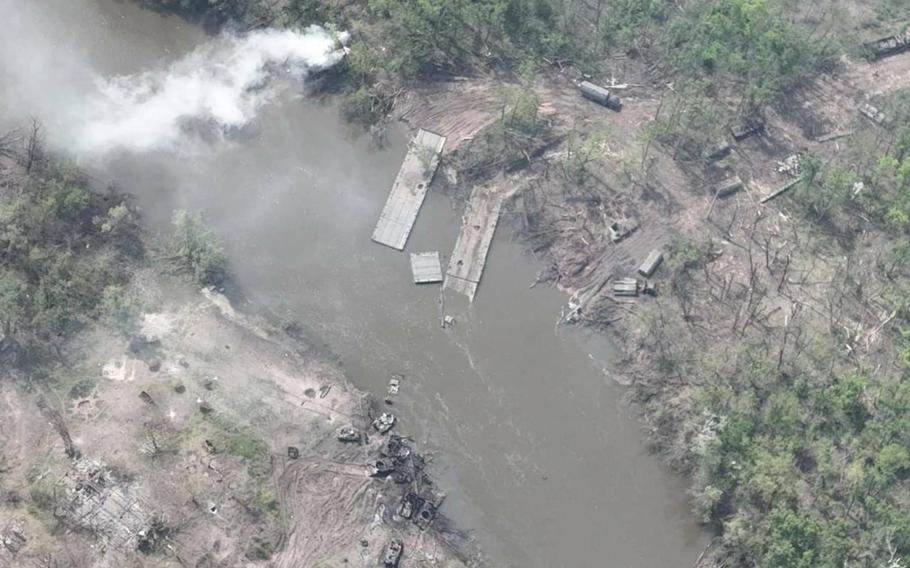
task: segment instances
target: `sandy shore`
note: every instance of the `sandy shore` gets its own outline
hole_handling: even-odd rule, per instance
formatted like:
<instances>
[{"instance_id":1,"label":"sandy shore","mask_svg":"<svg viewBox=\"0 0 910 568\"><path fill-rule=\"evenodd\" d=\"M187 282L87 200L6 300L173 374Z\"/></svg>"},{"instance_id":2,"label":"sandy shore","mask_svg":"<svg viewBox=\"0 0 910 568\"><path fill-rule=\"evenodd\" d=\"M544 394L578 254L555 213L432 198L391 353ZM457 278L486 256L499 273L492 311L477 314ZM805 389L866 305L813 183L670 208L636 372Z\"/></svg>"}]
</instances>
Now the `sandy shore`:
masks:
<instances>
[{"instance_id":1,"label":"sandy shore","mask_svg":"<svg viewBox=\"0 0 910 568\"><path fill-rule=\"evenodd\" d=\"M381 566L387 544L397 539L404 545L400 566L468 566L481 564L469 544L435 509L441 495L422 470L422 462L409 440L389 448L398 426L382 436L370 427L371 418L387 410L347 382L343 371L267 320L238 313L224 296L210 291L199 292L178 281L147 271L136 278L145 305L156 307L143 315L139 332L130 338L104 327L89 328L73 339L67 358L74 363L50 378L0 382L0 488L0 566L45 566L49 558L81 566ZM339 442L339 429L351 425L364 435L360 442ZM387 475L375 476L378 459L393 465ZM67 457L67 434L78 457Z\"/></svg>"}]
</instances>

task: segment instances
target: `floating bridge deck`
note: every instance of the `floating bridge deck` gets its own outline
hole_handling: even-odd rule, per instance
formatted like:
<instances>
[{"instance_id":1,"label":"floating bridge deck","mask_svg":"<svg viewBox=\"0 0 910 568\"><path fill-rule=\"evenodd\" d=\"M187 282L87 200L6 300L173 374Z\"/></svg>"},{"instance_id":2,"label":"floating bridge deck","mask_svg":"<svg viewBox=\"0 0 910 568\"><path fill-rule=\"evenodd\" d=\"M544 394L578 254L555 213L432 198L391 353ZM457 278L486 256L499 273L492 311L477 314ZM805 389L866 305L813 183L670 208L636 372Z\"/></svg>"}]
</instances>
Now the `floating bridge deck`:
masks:
<instances>
[{"instance_id":1,"label":"floating bridge deck","mask_svg":"<svg viewBox=\"0 0 910 568\"><path fill-rule=\"evenodd\" d=\"M472 302L478 288L494 233L499 219L503 196L483 188L478 187L473 190L464 215L461 229L446 272L444 287L466 295Z\"/></svg>"},{"instance_id":2,"label":"floating bridge deck","mask_svg":"<svg viewBox=\"0 0 910 568\"><path fill-rule=\"evenodd\" d=\"M439 252L425 252L423 253L411 253L410 258L414 284L438 283L443 281Z\"/></svg>"},{"instance_id":3,"label":"floating bridge deck","mask_svg":"<svg viewBox=\"0 0 910 568\"><path fill-rule=\"evenodd\" d=\"M442 136L420 129L409 145L408 152L399 171L372 235L373 241L398 250L403 250L428 190L431 181L439 164L440 156L446 139Z\"/></svg>"}]
</instances>

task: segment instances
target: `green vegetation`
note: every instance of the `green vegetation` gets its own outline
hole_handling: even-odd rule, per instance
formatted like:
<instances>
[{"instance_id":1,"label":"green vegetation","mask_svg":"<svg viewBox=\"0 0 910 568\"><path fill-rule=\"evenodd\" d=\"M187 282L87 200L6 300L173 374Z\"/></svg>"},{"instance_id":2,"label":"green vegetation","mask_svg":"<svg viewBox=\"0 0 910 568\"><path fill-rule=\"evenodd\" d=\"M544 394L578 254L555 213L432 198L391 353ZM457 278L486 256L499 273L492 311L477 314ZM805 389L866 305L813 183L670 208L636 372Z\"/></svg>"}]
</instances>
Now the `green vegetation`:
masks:
<instances>
[{"instance_id":1,"label":"green vegetation","mask_svg":"<svg viewBox=\"0 0 910 568\"><path fill-rule=\"evenodd\" d=\"M884 127L862 122L839 157L805 156L802 165L805 181L776 202L798 220L791 236L774 234L760 215L751 234L722 235L726 244L681 239L668 253L665 270L669 292L638 309L634 325L643 353L651 353L654 377L637 385L638 396L671 463L692 474L694 505L700 518L717 530L719 545L713 556L719 566L778 568L902 568L910 557L910 92L898 92L873 102L889 117ZM827 4L784 0L355 0L343 4L313 0L290 0L273 18L289 26L332 20L355 35L342 79L343 111L352 122L381 122L403 84L420 79L477 73L508 77L499 119L454 156L463 184L478 183L523 161L552 133L539 114L533 69L569 67L601 78L610 75L612 56L620 54L641 62L654 84L666 85L654 122L642 136L671 150L672 157L699 162L740 118L763 113L815 75L833 68L848 42L854 46L861 25L890 27L909 14L906 1L882 0L850 6L865 15L854 21ZM216 284L224 277L223 251L197 216L178 213L172 256L179 267L205 285ZM562 171L575 188L584 185L600 155L601 134L567 138ZM15 266L0 274L0 310L7 330L30 317L16 306L26 289ZM262 441L236 427L221 425L220 444L255 465L269 452ZM242 14L252 2L157 0L190 13ZM51 206L56 216L85 206L79 191L60 193ZM738 264L716 261L748 250L748 276L725 273ZM113 291L104 311L130 319ZM258 510L269 511L274 495L264 489L257 494ZM790 287L798 277L815 298L802 297ZM108 212L100 227L119 226L120 213ZM544 228L539 231L540 249L558 238Z\"/></svg>"},{"instance_id":2,"label":"green vegetation","mask_svg":"<svg viewBox=\"0 0 910 568\"><path fill-rule=\"evenodd\" d=\"M233 19L239 18L245 14L250 6L256 4L245 0L140 0L143 5L149 8L165 12L172 12L196 20L208 22L212 25L218 25Z\"/></svg>"},{"instance_id":3,"label":"green vegetation","mask_svg":"<svg viewBox=\"0 0 910 568\"><path fill-rule=\"evenodd\" d=\"M133 335L138 329L139 319L141 315L141 306L137 299L123 286L111 285L104 288L101 295L99 310L104 321L127 336Z\"/></svg>"},{"instance_id":4,"label":"green vegetation","mask_svg":"<svg viewBox=\"0 0 910 568\"><path fill-rule=\"evenodd\" d=\"M845 565L873 566L862 562L863 557L884 558L889 545L900 551L907 551L910 521L907 505L908 444L907 421L910 417L910 391L906 383L876 380L830 367L831 351L823 349L779 366L773 354L752 346L741 351L739 367L723 379L715 378L699 392L699 407L715 420L698 451L695 496L704 518L722 522L724 542L742 565L748 558L760 559L761 566L841 567Z\"/></svg>"},{"instance_id":5,"label":"green vegetation","mask_svg":"<svg viewBox=\"0 0 910 568\"><path fill-rule=\"evenodd\" d=\"M660 434L669 459L694 476L693 497L699 516L717 529L721 546L718 554L730 566L841 568L846 567L901 567L910 553L910 222L910 115L907 92L898 92L875 104L889 109L884 128L857 116L854 136L835 158L806 157L801 163L806 180L779 202L801 221L785 239L771 234L732 235L731 243L763 243L769 256L757 249L748 286L728 289L725 276L714 271L716 244L679 241L666 258L673 300L643 309L635 322L645 347L653 354L658 380L674 385L671 398L654 398L653 384L640 387L639 394ZM770 306L781 300L792 312L769 326ZM794 286L804 279L823 302L807 301ZM770 256L771 249L782 251L780 263Z\"/></svg>"},{"instance_id":6,"label":"green vegetation","mask_svg":"<svg viewBox=\"0 0 910 568\"><path fill-rule=\"evenodd\" d=\"M544 57L564 57L576 51L572 26L575 6L547 0L490 0L483 2L463 0L369 0L366 4L369 21L378 28L380 43L368 49L381 50L371 62L381 61L384 71L406 77L413 77L435 72L453 72L489 61L498 62L535 56Z\"/></svg>"},{"instance_id":7,"label":"green vegetation","mask_svg":"<svg viewBox=\"0 0 910 568\"><path fill-rule=\"evenodd\" d=\"M603 146L608 138L609 130L607 125L596 127L587 137L581 138L574 132L570 134L566 142L566 149L565 156L562 162L562 170L568 180L581 187L586 185L591 179L591 168L603 154Z\"/></svg>"},{"instance_id":8,"label":"green vegetation","mask_svg":"<svg viewBox=\"0 0 910 568\"><path fill-rule=\"evenodd\" d=\"M267 487L263 487L257 492L255 505L258 510L267 514L273 514L277 513L279 505L277 498L273 490Z\"/></svg>"},{"instance_id":9,"label":"green vegetation","mask_svg":"<svg viewBox=\"0 0 910 568\"><path fill-rule=\"evenodd\" d=\"M845 153L834 160L826 162L812 156L806 161L810 182L802 186L795 196L808 218L815 221L825 221L846 228L856 224L849 219L859 213L893 236L901 238L910 232L910 90L892 92L880 105L890 118L884 129L860 122L856 139Z\"/></svg>"},{"instance_id":10,"label":"green vegetation","mask_svg":"<svg viewBox=\"0 0 910 568\"><path fill-rule=\"evenodd\" d=\"M214 233L206 227L201 214L180 210L174 213L173 222L174 230L171 239L169 250L171 260L178 271L189 275L203 286L216 286L223 283L227 274L226 258L221 245Z\"/></svg>"},{"instance_id":11,"label":"green vegetation","mask_svg":"<svg viewBox=\"0 0 910 568\"><path fill-rule=\"evenodd\" d=\"M268 469L269 448L265 441L250 429L229 419L226 415L219 413L213 413L205 418L205 422L214 428L213 441L216 447L223 448L228 453L242 459L246 460L250 463L251 471L261 471L262 467Z\"/></svg>"},{"instance_id":12,"label":"green vegetation","mask_svg":"<svg viewBox=\"0 0 910 568\"><path fill-rule=\"evenodd\" d=\"M710 83L699 81L690 81L665 99L662 112L650 126L649 133L656 141L674 149L674 156L695 159L701 158L707 150L724 140L726 123L729 117L729 111L718 106L709 94Z\"/></svg>"},{"instance_id":13,"label":"green vegetation","mask_svg":"<svg viewBox=\"0 0 910 568\"><path fill-rule=\"evenodd\" d=\"M248 505L257 515L275 518L279 511L279 505L270 474L272 470L269 445L251 427L237 422L226 413L214 412L201 419L201 424L215 448L244 461L252 486Z\"/></svg>"},{"instance_id":14,"label":"green vegetation","mask_svg":"<svg viewBox=\"0 0 910 568\"><path fill-rule=\"evenodd\" d=\"M61 496L61 489L47 476L43 476L38 478L29 480L28 491L30 499L30 507L34 508L33 513L40 517L40 512L51 513L56 506Z\"/></svg>"},{"instance_id":15,"label":"green vegetation","mask_svg":"<svg viewBox=\"0 0 910 568\"><path fill-rule=\"evenodd\" d=\"M338 17L338 12L335 5L330 5L320 0L288 0L280 15L278 22L286 26L320 24L329 23L335 21Z\"/></svg>"},{"instance_id":16,"label":"green vegetation","mask_svg":"<svg viewBox=\"0 0 910 568\"><path fill-rule=\"evenodd\" d=\"M815 38L789 23L785 16L786 10L784 3L771 0L702 0L689 3L685 16L674 20L669 27L670 40L666 48L670 61L680 73L722 79L726 86L733 85L742 92L743 102L752 105L762 104L779 96L813 73L832 64L835 54L829 39L823 36Z\"/></svg>"},{"instance_id":17,"label":"green vegetation","mask_svg":"<svg viewBox=\"0 0 910 568\"><path fill-rule=\"evenodd\" d=\"M501 119L498 126L504 135L533 137L541 133L545 125L539 117L539 108L540 102L535 90L537 76L535 66L529 62L525 62L520 69L520 82L516 85L506 87L502 96Z\"/></svg>"},{"instance_id":18,"label":"green vegetation","mask_svg":"<svg viewBox=\"0 0 910 568\"><path fill-rule=\"evenodd\" d=\"M65 162L50 160L34 164L29 174L6 188L0 196L0 327L4 352L30 353L36 356L55 346L59 339L80 324L107 313L109 305L101 291L114 290L127 282L130 263L141 253L141 247L123 245L135 237L136 226L124 220L131 214L122 199L116 196L104 196L89 191L87 181L78 169Z\"/></svg>"},{"instance_id":19,"label":"green vegetation","mask_svg":"<svg viewBox=\"0 0 910 568\"><path fill-rule=\"evenodd\" d=\"M552 0L492 0L481 2L466 0L369 0L347 10L356 14L360 31L347 60L344 112L349 119L367 123L375 122L389 110L398 83L418 78L441 74L452 75L470 70L494 67L518 70L521 62L538 58L564 59L583 55L576 43L577 33L572 29L570 9ZM337 14L343 27L345 14Z\"/></svg>"},{"instance_id":20,"label":"green vegetation","mask_svg":"<svg viewBox=\"0 0 910 568\"><path fill-rule=\"evenodd\" d=\"M844 336L811 327L811 320L797 319L784 331L735 330L741 340L729 344L699 330L691 314L704 314L705 306L691 308L692 296L704 293L706 267L695 247L684 245L668 259L673 275L674 303L644 308L637 321L649 350L653 352L660 381L669 382L685 399L661 400L648 409L654 423L665 432L668 456L694 476L693 497L701 519L715 526L721 536L721 554L730 566L805 567L823 568L897 566L879 561L904 557L910 549L910 379L910 366L899 354L886 356L883 368L866 368L869 359L858 365L843 349ZM713 319L713 326L729 324Z\"/></svg>"}]
</instances>

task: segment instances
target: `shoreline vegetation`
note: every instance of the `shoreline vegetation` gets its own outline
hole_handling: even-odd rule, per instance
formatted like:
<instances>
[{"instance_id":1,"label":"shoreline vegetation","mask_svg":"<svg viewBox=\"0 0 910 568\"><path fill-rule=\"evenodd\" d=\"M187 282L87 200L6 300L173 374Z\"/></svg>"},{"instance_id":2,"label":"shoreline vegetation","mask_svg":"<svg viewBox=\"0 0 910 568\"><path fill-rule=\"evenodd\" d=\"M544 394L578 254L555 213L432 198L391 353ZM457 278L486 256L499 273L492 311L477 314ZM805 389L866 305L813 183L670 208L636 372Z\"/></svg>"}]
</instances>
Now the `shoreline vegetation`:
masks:
<instances>
[{"instance_id":1,"label":"shoreline vegetation","mask_svg":"<svg viewBox=\"0 0 910 568\"><path fill-rule=\"evenodd\" d=\"M448 189L463 197L468 183L518 183L523 187L507 205L507 214L530 250L548 266L539 277L571 293L575 321L616 333L628 356L616 369L641 409L656 447L672 466L691 477L693 510L716 537L698 565L790 567L905 566L910 552L910 386L910 310L910 125L906 55L878 64L869 61L862 43L904 30L910 19L910 9L897 2L734 0L556 2L547 0L346 2L292 0L277 3L223 2L235 21L289 25L332 22L353 34L341 84L347 118L374 126L397 116L423 128L416 106L430 102L454 79L465 93L487 86L487 118L444 158L444 166L457 173L460 185ZM608 282L631 273L651 247L664 249L667 261L656 277L659 297L626 304L610 296ZM618 115L607 115L578 103L572 81L584 77L614 88L628 103ZM606 227L617 218L639 228L625 243L611 244ZM743 122L762 124L758 137L733 141L729 132ZM717 197L730 179L746 180L734 198ZM763 199L787 184L793 189L772 201ZM858 109L871 103L873 120Z\"/></svg>"},{"instance_id":2,"label":"shoreline vegetation","mask_svg":"<svg viewBox=\"0 0 910 568\"><path fill-rule=\"evenodd\" d=\"M416 443L395 433L375 433L372 421L387 409L349 383L342 370L307 341L301 325L235 310L222 290L230 285L229 267L220 243L199 214L175 211L171 234L161 239L148 235L126 192L114 187L99 189L73 164L45 150L41 125L34 120L27 129L0 135L0 332L0 417L0 566L178 565L183 566L339 566L356 559L379 561L397 543L410 564L453 568L485 565L472 540L437 511L445 497L429 476Z\"/></svg>"},{"instance_id":3,"label":"shoreline vegetation","mask_svg":"<svg viewBox=\"0 0 910 568\"><path fill-rule=\"evenodd\" d=\"M798 3L785 0L596 0L592 2L543 0L279 0L145 0L143 4L200 22L210 29L331 23L352 33L350 53L332 86L342 94L344 115L380 133L384 121L402 117L412 125L435 114L421 110L439 99L462 118L442 165L457 174L457 187L442 179L436 184L462 197L471 184L520 185L506 205L506 217L545 268L538 277L571 295L572 321L616 334L627 356L614 370L640 408L656 448L668 463L691 479L693 511L715 536L698 567L904 568L910 563L910 112L910 54L870 62L861 44L906 29L910 7L892 0ZM25 182L4 193L4 263L0 294L5 310L3 354L18 365L27 351L59 358L67 331L101 318L130 330L138 313L126 291L126 258L143 250L127 205L86 189L78 174L52 162L38 167L40 128L16 152ZM221 427L217 445L225 445L248 499L236 521L269 518L257 527L286 528L287 519L268 515L277 499L262 491L255 463L262 450L237 427ZM222 257L194 216L177 218L179 237L172 252L182 271L213 282L223 275ZM656 247L667 257L655 276L659 294L630 301L612 297L610 282L633 274L645 254ZM616 114L581 100L573 82L584 77L609 86L624 99ZM28 475L26 505L50 516L56 494L41 475ZM298 550L288 541L245 535L243 545L266 556ZM42 410L71 454L60 412L47 401ZM620 221L636 230L615 244L607 227ZM743 123L763 125L753 136L739 137ZM81 403L84 384L63 382ZM720 197L734 179L737 192ZM785 184L790 190L770 199Z\"/></svg>"}]
</instances>

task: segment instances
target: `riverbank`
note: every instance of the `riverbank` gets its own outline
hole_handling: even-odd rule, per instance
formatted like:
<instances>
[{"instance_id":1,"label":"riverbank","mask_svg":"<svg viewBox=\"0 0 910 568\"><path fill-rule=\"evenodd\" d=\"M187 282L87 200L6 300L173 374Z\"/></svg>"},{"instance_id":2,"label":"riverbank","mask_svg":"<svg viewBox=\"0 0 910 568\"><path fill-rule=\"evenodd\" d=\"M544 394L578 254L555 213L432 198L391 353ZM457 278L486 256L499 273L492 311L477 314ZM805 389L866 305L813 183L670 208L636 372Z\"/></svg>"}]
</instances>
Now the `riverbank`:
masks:
<instances>
[{"instance_id":1,"label":"riverbank","mask_svg":"<svg viewBox=\"0 0 910 568\"><path fill-rule=\"evenodd\" d=\"M546 265L537 278L566 292L570 298L560 322L591 327L609 334L623 353L608 370L616 382L629 386L629 397L640 408L654 449L675 469L691 479L692 509L715 535L711 547L698 558L697 566L739 565L762 557L767 565L793 566L801 553L812 559L807 565L821 565L823 554L845 559L862 554L867 531L860 522L848 521L850 544L832 542L826 519L852 499L850 489L833 478L859 455L867 455L868 475L896 485L879 522L888 527L901 523L902 481L876 472L894 450L903 469L908 463L887 436L873 442L875 450L863 449L857 437L821 433L850 418L823 418L833 393L845 393L833 412L862 417L858 431L869 433L903 412L878 400L901 388L901 329L892 325L904 305L890 294L906 280L881 268L904 250L891 229L848 207L817 219L818 186L804 183L810 159L861 168L858 147L883 147L896 135L857 112L864 104L891 105L908 87L908 56L874 63L846 58L839 70L801 88L787 110L765 109L762 133L736 141L728 133L719 138L727 148L721 156L692 158L670 144L656 143L649 128L667 112L673 89L634 65L624 68L623 109L618 115L582 99L570 79L562 73L543 74L534 87L551 134L567 141L524 163L493 185L515 192L503 213L531 254ZM656 296L618 297L612 284L627 277L656 286ZM653 276L639 273L640 264L656 249L665 261ZM827 179L840 191L863 191L862 175L850 181ZM450 178L488 181L492 174L469 167ZM454 166L474 163L471 146L455 153ZM893 537L880 537L872 546L896 556ZM614 222L632 231L616 243L609 229ZM804 542L781 527L799 525L810 535Z\"/></svg>"},{"instance_id":2,"label":"riverbank","mask_svg":"<svg viewBox=\"0 0 910 568\"><path fill-rule=\"evenodd\" d=\"M478 184L511 196L503 214L544 267L536 281L552 283L570 295L560 322L587 325L611 333L624 354L609 371L639 405L654 446L672 467L690 477L693 513L717 535L697 565L747 565L759 558L768 566L840 565L876 549L878 556L897 558L906 489L907 454L890 432L906 411L901 377L906 375L906 333L896 322L906 319L905 289L906 209L892 171L905 159L907 71L910 60L906 54L874 61L839 53L836 64L797 83L775 104L760 104L744 117L734 112L735 96L712 84L707 90L716 100L675 88L664 73L641 58L614 59L609 82L624 102L618 114L583 99L574 84L581 74L571 68L546 67L534 79L476 76L421 81L397 93L390 113L415 128L427 128L454 140L436 188L463 199ZM856 498L851 477L860 485L887 494L885 508L865 502L863 518L875 519L876 531L848 513ZM619 297L612 284L629 277L656 287L656 295ZM652 277L637 270L652 251L662 251L665 262ZM616 239L609 228L615 224L630 231Z\"/></svg>"},{"instance_id":3,"label":"riverbank","mask_svg":"<svg viewBox=\"0 0 910 568\"><path fill-rule=\"evenodd\" d=\"M582 75L545 50L562 45L557 32L535 47L541 29L580 29L568 18L507 13L508 42L469 4L451 5L463 18L451 18L418 2L353 4L342 10L374 26L353 38L344 114L360 108L373 118L403 117L411 126L437 129L454 141L436 187L463 196L475 185L514 196L504 214L547 265L540 274L517 278L527 283L552 282L572 295L559 320L619 331L630 356L612 373L633 387L669 463L691 475L696 515L720 534L704 564L835 565L902 553L907 462L902 417L902 323L905 319L907 208L902 103L903 58L868 64L840 55L828 36L806 38L797 27L812 23L814 14L785 12L777 2L739 3L694 0L671 16L659 1L627 12L637 33L618 43L632 42L590 78L623 94L619 114L582 99L572 83ZM484 498L488 516L510 509L506 529L526 540L509 557L550 566L563 562L562 549L584 549L578 558L609 558L629 566L626 534L657 549L653 519L639 497L631 508L613 507L604 475L627 476L616 487L646 495L666 486L643 477L648 468L614 452L608 388L572 357L546 357L555 338L521 341L533 335L540 309L516 302L515 277L494 298L497 246L476 298L453 329L439 331L435 309L421 311L430 294L401 286L389 252L359 249L364 215L346 214L342 233L321 222L356 204L370 217L377 188L368 180L339 176L345 183L321 185L308 175L273 183L272 172L305 169L297 155L276 163L271 149L303 147L299 136L275 145L268 133L314 130L299 107L285 104L256 140L231 159L200 160L180 173L179 200L196 201L219 216L247 278L260 282L258 299L291 303L329 332L361 375L382 393L390 372L415 376L413 412L441 428L464 463L455 466ZM648 293L633 299L612 293L616 280L636 275L640 261L655 248L665 254ZM488 62L530 47L539 59L519 67L516 61ZM300 212L317 210L311 231L300 228ZM330 261L325 263L319 250L299 243L331 244ZM635 527L620 514L642 514L651 524ZM684 52L664 37L698 39ZM624 35L610 17L601 31ZM765 54L757 69L747 62L756 51ZM444 250L436 223L433 227L434 249ZM464 79L445 74L466 69L476 71ZM319 171L334 164L323 151ZM246 185L259 190L254 209ZM421 215L448 218L430 206ZM444 23L455 36L435 34ZM438 50L413 49L426 40ZM382 141L382 119L372 132ZM347 170L361 160L339 160ZM275 231L259 231L264 218ZM127 179L142 177L136 164Z\"/></svg>"},{"instance_id":4,"label":"riverbank","mask_svg":"<svg viewBox=\"0 0 910 568\"><path fill-rule=\"evenodd\" d=\"M128 188L145 226L153 233L171 235L174 209L204 214L209 231L222 239L224 256L246 297L242 308L279 314L286 321L298 320L330 349L355 384L381 399L393 374L403 375L394 413L431 459L433 476L449 494L443 511L471 530L492 564L526 566L590 565L608 557L629 568L664 565L682 557L695 558L702 548L701 534L688 515L682 480L670 474L647 452L632 411L617 402L622 393L603 378L601 363L575 341L575 334L563 329L554 338L553 323L565 298L557 291L543 285L528 290L537 270L516 244L501 239L494 243L480 293L470 305L453 298L446 305L457 325L440 329L437 288L413 286L406 256L368 240L406 149L407 135L401 125L391 125L381 150L340 117L336 99L303 96L278 73L265 89L274 95L241 133L231 129L223 139L183 137L189 151L113 152L101 163L87 162L96 186ZM133 93L132 86L185 77L188 67L219 84L224 74L205 66L225 38L207 38L191 25L112 0L52 0L56 8L38 10L40 17L25 19L34 50L41 50L48 30L62 29L67 53L80 54L80 82L115 85ZM452 250L460 221L460 206L434 191L427 198L409 243L410 250ZM18 106L19 114L58 117L100 94L72 98L73 89L59 87L30 106ZM41 74L22 75L23 91L35 80ZM48 137L56 141L68 131L49 128ZM66 76L55 75L62 85L71 85ZM48 116L39 109L51 107L57 112ZM98 34L97 22L110 23Z\"/></svg>"},{"instance_id":5,"label":"riverbank","mask_svg":"<svg viewBox=\"0 0 910 568\"><path fill-rule=\"evenodd\" d=\"M287 566L384 565L484 566L474 542L439 513L446 493L432 481L425 458L394 417L393 396L384 405L351 385L341 368L303 338L299 326L236 310L225 295L199 282L226 284L221 246L194 215L176 214L172 236L155 238L143 227L131 198L113 189L100 190L85 173L47 150L41 124L33 122L29 131L16 130L0 137L0 209L6 222L3 238L0 410L0 566L119 566L150 563L159 566Z\"/></svg>"},{"instance_id":6,"label":"riverbank","mask_svg":"<svg viewBox=\"0 0 910 568\"><path fill-rule=\"evenodd\" d=\"M56 558L68 558L80 566L153 562L160 566L255 565L281 566L376 565L391 542L401 541L408 566L482 566L468 539L436 512L443 495L423 472L423 461L412 441L398 438L399 426L382 435L371 427L372 419L389 409L350 385L341 370L268 321L237 312L224 296L146 268L133 275L131 293L152 310L142 314L139 332L129 338L104 325L93 325L66 344L67 367L54 369L51 381L7 380L2 383L3 505L0 509L0 565L24 566ZM351 441L339 441L339 431L352 426L356 433ZM379 461L390 461L390 469L376 466Z\"/></svg>"}]
</instances>

